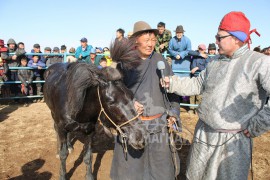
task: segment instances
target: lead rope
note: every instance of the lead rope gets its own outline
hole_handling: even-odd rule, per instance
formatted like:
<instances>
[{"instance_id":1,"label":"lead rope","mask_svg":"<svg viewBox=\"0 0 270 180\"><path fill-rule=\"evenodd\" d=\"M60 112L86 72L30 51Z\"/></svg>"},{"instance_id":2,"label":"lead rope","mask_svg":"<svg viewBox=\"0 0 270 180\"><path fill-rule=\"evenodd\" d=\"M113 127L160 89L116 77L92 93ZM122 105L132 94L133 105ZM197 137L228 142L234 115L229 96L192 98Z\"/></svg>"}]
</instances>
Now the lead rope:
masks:
<instances>
[{"instance_id":1,"label":"lead rope","mask_svg":"<svg viewBox=\"0 0 270 180\"><path fill-rule=\"evenodd\" d=\"M253 180L254 176L253 171L253 164L252 166L253 162L253 147L252 138L250 138L250 145L251 159L251 179Z\"/></svg>"},{"instance_id":2,"label":"lead rope","mask_svg":"<svg viewBox=\"0 0 270 180\"><path fill-rule=\"evenodd\" d=\"M103 111L104 114L110 122L114 125L116 129L120 134L120 141L121 141L124 152L125 158L127 158L127 136L121 129L121 127L131 122L132 121L136 120L140 115L141 114L137 114L136 116L129 120L125 122L120 125L116 125L114 122L108 115L105 111L102 105L100 97L99 87L98 85L97 89L99 101L101 109L99 113L98 119L102 126L104 126L102 122L101 121L100 117Z\"/></svg>"}]
</instances>

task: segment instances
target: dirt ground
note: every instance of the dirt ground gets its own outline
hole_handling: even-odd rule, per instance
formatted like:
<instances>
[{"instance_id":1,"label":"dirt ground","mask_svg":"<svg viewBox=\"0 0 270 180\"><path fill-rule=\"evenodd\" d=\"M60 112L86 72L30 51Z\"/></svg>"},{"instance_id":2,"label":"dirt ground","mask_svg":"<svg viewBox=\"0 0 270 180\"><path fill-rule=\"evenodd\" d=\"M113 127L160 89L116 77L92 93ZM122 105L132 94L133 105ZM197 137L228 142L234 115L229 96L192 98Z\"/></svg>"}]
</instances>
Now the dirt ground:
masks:
<instances>
[{"instance_id":1,"label":"dirt ground","mask_svg":"<svg viewBox=\"0 0 270 180\"><path fill-rule=\"evenodd\" d=\"M34 103L24 107L22 104L6 105L0 105L0 179L22 180L39 179L45 180L50 179L58 179L59 167L59 159L56 158L56 139L50 112L45 103ZM270 172L270 133L267 133L260 137L254 139L253 163L254 180L263 180L270 179L269 170ZM113 140L101 135L97 137L101 140L95 144L94 152L93 170L95 177L99 180L105 180L109 179L109 175L113 151ZM80 140L75 142L73 153L68 156L67 163L67 167L68 177L75 180L84 179L85 171L85 166L83 162L82 153L83 146ZM183 125L193 132L197 120L197 116L182 112L181 115ZM185 163L190 145L184 145L179 153L181 161L181 174L180 179L184 179ZM184 127L183 137L189 141L192 139L192 135Z\"/></svg>"}]
</instances>

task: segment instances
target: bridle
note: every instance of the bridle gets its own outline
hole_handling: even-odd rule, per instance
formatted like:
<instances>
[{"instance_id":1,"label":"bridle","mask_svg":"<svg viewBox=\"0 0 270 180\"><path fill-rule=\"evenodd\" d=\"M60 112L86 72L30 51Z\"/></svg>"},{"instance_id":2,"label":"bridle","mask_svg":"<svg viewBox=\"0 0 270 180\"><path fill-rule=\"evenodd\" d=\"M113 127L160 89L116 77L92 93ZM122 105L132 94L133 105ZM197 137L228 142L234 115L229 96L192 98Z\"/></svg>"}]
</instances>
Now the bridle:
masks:
<instances>
[{"instance_id":1,"label":"bridle","mask_svg":"<svg viewBox=\"0 0 270 180\"><path fill-rule=\"evenodd\" d=\"M100 110L99 114L98 119L100 122L102 126L104 126L100 118L100 117L102 113L103 111L103 113L106 117L106 119L107 119L114 125L116 129L119 133L121 138L121 143L122 143L125 154L126 157L127 151L127 144L126 139L127 141L127 137L126 133L125 133L121 130L121 126L122 127L137 119L140 115L140 114L119 125L115 124L115 123L109 116L104 109L101 101L99 87L98 85L97 88L98 97L101 109Z\"/></svg>"}]
</instances>

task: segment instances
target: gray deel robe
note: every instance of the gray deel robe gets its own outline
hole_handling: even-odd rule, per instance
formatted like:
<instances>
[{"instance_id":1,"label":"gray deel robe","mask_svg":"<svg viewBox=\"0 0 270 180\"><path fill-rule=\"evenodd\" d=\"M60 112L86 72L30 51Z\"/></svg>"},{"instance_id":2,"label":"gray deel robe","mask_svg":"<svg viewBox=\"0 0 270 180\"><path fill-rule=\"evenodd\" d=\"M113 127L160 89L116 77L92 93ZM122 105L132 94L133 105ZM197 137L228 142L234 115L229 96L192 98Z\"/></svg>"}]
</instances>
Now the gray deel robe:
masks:
<instances>
[{"instance_id":1,"label":"gray deel robe","mask_svg":"<svg viewBox=\"0 0 270 180\"><path fill-rule=\"evenodd\" d=\"M160 54L154 52L148 59L142 60L142 64L135 69L124 71L124 83L134 94L134 99L144 105L144 109L143 116L152 116L158 114L164 114L160 117L150 121L142 121L142 123L146 129L146 133L150 140L152 137L161 138L156 141L147 141L145 148L142 150L135 150L131 148L128 149L127 158L124 157L122 146L118 139L116 139L114 154L111 171L111 178L114 180L135 180L139 179L146 180L173 180L175 176L179 173L179 169L180 163L177 154L175 155L169 146L167 139L167 127L166 112L178 118L180 113L179 97L174 94L168 94L170 100L170 104L166 99L163 87L161 87L159 79L162 77L157 67L158 61L163 61L166 66L164 73L166 76L174 74L168 64ZM177 165L179 168L174 168L173 157Z\"/></svg>"},{"instance_id":2,"label":"gray deel robe","mask_svg":"<svg viewBox=\"0 0 270 180\"><path fill-rule=\"evenodd\" d=\"M199 121L196 127L194 141L190 152L189 159L190 159L187 170L187 176L190 180L195 179L247 179L250 162L251 139L245 137L241 130L248 129L252 137L258 136L270 129L270 104L265 104L270 92L270 57L259 53L248 50L247 44L236 51L231 59L222 57L209 63L207 68L196 78L181 78L174 76L170 79L172 83L169 90L183 96L202 94L202 102L198 108Z\"/></svg>"}]
</instances>

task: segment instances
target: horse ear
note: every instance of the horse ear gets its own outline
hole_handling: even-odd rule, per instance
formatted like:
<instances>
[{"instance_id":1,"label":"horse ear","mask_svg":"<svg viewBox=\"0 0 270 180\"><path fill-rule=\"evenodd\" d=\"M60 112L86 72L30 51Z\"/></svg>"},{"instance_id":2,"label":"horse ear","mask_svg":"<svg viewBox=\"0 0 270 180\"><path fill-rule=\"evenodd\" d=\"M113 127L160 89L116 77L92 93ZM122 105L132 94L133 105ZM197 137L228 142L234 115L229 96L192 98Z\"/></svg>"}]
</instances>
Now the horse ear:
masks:
<instances>
[{"instance_id":1,"label":"horse ear","mask_svg":"<svg viewBox=\"0 0 270 180\"><path fill-rule=\"evenodd\" d=\"M123 66L122 62L118 62L116 66L116 69L120 70L118 71L123 71Z\"/></svg>"},{"instance_id":2,"label":"horse ear","mask_svg":"<svg viewBox=\"0 0 270 180\"><path fill-rule=\"evenodd\" d=\"M103 73L99 72L96 76L97 82L98 80L98 85L103 87L108 85L108 83L106 79L106 78Z\"/></svg>"},{"instance_id":3,"label":"horse ear","mask_svg":"<svg viewBox=\"0 0 270 180\"><path fill-rule=\"evenodd\" d=\"M122 76L118 69L110 67L105 67L107 68L103 68L101 71L101 74L104 78L105 79L108 81L120 80L122 77Z\"/></svg>"}]
</instances>

